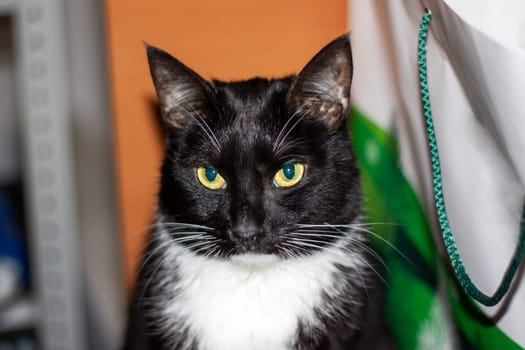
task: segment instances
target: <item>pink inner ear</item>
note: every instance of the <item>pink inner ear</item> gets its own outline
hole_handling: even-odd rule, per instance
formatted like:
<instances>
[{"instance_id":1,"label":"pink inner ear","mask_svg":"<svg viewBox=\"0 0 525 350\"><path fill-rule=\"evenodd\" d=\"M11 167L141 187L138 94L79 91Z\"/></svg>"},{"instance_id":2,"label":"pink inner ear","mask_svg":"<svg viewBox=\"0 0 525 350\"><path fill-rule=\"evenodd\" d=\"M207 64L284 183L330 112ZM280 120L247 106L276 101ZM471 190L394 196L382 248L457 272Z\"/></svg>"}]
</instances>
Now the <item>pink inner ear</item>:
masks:
<instances>
[{"instance_id":1,"label":"pink inner ear","mask_svg":"<svg viewBox=\"0 0 525 350\"><path fill-rule=\"evenodd\" d=\"M293 108L300 110L307 115L313 118L318 118L322 120L330 127L336 127L341 121L346 119L349 110L350 88L350 67L344 64L338 66L327 66L324 70L316 71L310 75L300 75L296 84L293 86L289 96L289 102Z\"/></svg>"},{"instance_id":2,"label":"pink inner ear","mask_svg":"<svg viewBox=\"0 0 525 350\"><path fill-rule=\"evenodd\" d=\"M312 118L316 118L323 121L329 128L334 128L338 126L340 122L346 118L346 114L341 103L335 102L331 100L313 99L307 99L299 108L306 116Z\"/></svg>"}]
</instances>

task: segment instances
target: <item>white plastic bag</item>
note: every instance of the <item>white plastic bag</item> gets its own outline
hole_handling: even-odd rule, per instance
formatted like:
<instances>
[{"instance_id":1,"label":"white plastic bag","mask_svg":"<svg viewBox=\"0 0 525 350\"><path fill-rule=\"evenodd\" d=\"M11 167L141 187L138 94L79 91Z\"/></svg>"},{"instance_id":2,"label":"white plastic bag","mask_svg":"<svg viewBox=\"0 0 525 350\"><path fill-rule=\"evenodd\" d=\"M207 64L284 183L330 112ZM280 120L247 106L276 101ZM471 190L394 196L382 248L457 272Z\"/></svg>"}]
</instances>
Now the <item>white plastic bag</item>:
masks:
<instances>
[{"instance_id":1,"label":"white plastic bag","mask_svg":"<svg viewBox=\"0 0 525 350\"><path fill-rule=\"evenodd\" d=\"M470 0L384 1L355 0L352 4L352 38L355 70L353 90L354 106L395 136L399 143L400 161L404 173L415 190L430 220L436 242L442 239L435 219L429 156L421 105L417 64L417 41L419 25L426 7L433 13L428 42L428 73L430 93L443 174L445 200L452 230L467 270L477 287L490 296L497 288L516 246L525 191L525 2L521 0L508 1ZM522 277L509 302L491 308L479 306L488 317L497 316L494 320L501 331L501 335L525 348L525 282ZM484 327L464 330L469 343L477 349L490 349L497 336L483 337ZM474 333L486 340L473 344ZM459 329L466 323L459 320ZM452 317L459 317L453 310Z\"/></svg>"}]
</instances>

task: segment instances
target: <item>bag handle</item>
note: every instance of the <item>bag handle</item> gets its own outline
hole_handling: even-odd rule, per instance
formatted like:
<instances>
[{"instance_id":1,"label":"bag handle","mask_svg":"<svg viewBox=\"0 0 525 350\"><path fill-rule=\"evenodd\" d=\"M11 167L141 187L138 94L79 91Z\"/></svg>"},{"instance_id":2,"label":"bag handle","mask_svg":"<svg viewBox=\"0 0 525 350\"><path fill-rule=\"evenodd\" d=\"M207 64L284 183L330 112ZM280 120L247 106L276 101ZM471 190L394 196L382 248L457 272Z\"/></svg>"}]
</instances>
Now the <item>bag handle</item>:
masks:
<instances>
[{"instance_id":1,"label":"bag handle","mask_svg":"<svg viewBox=\"0 0 525 350\"><path fill-rule=\"evenodd\" d=\"M455 240L450 228L448 217L445 206L443 191L441 169L438 148L432 116L427 75L427 51L426 47L429 25L432 18L431 12L427 9L421 21L418 38L418 64L421 98L426 127L427 136L432 169L433 189L436 209L443 240L453 268L459 282L466 294L486 306L493 306L500 302L502 298L506 295L510 287L520 265L525 255L525 204L523 209L520 224L520 233L517 245L512 258L498 287L494 295L489 296L480 291L474 284L467 272L457 248Z\"/></svg>"}]
</instances>

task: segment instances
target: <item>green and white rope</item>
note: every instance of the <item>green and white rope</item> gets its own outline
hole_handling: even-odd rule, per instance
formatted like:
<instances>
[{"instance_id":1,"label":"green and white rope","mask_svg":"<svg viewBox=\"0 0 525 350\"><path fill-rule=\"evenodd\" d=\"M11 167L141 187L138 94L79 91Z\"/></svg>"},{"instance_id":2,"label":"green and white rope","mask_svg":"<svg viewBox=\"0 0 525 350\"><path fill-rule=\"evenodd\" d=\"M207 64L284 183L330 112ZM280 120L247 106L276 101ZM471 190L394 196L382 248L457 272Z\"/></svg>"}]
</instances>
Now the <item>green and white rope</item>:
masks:
<instances>
[{"instance_id":1,"label":"green and white rope","mask_svg":"<svg viewBox=\"0 0 525 350\"><path fill-rule=\"evenodd\" d=\"M429 25L432 18L431 12L427 10L423 16L420 26L418 41L418 60L420 88L423 111L425 121L432 168L433 188L435 203L439 224L446 249L450 258L451 263L460 284L464 290L470 297L487 306L494 306L506 295L510 287L525 254L525 205L522 213L520 227L520 234L517 246L511 261L506 270L503 278L494 295L489 296L480 291L474 284L471 279L466 270L461 257L458 251L454 237L451 231L445 205L439 154L432 116L427 75L427 51L426 47Z\"/></svg>"}]
</instances>

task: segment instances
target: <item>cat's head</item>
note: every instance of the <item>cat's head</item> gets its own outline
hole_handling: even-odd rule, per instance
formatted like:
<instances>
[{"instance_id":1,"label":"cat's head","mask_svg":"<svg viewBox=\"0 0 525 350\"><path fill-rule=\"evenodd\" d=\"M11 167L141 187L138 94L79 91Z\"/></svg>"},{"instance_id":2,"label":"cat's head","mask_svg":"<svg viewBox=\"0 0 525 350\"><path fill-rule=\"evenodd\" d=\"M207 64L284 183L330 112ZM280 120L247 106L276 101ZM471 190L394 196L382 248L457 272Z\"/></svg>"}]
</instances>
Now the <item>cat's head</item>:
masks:
<instances>
[{"instance_id":1,"label":"cat's head","mask_svg":"<svg viewBox=\"0 0 525 350\"><path fill-rule=\"evenodd\" d=\"M351 44L346 36L341 36L322 49L297 76L270 80L257 78L238 82L207 81L168 53L153 47L147 47L149 63L163 119L167 127L166 153L162 169L159 203L159 215L174 244L182 245L200 255L236 259L243 256L270 256L284 259L310 254L334 243L348 231L343 225L354 223L360 215L361 199L356 163L351 149L346 121L349 113L350 90L352 74Z\"/></svg>"}]
</instances>

